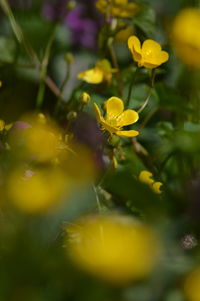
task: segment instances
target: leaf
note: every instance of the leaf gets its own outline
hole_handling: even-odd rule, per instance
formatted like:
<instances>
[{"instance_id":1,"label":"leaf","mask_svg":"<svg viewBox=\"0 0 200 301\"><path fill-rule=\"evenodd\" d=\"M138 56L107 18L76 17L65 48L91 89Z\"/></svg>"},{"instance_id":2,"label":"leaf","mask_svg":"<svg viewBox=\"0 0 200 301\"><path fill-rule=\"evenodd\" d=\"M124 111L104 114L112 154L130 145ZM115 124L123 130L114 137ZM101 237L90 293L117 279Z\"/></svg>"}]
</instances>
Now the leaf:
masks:
<instances>
[{"instance_id":1,"label":"leaf","mask_svg":"<svg viewBox=\"0 0 200 301\"><path fill-rule=\"evenodd\" d=\"M0 63L11 63L13 62L16 46L16 45L13 39L0 36Z\"/></svg>"},{"instance_id":2,"label":"leaf","mask_svg":"<svg viewBox=\"0 0 200 301\"><path fill-rule=\"evenodd\" d=\"M149 4L145 3L141 5L141 9L139 14L133 19L134 24L138 26L146 35L148 37L152 38L154 37L155 29L155 25L156 17L154 9L149 5Z\"/></svg>"}]
</instances>

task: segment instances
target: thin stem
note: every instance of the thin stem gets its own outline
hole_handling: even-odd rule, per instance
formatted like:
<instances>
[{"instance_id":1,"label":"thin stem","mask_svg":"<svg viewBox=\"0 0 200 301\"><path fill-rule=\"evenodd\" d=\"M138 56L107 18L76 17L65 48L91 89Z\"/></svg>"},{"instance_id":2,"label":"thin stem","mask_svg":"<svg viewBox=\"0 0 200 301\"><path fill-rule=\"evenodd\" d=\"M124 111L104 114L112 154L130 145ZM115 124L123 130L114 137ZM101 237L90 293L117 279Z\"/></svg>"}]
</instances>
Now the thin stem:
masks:
<instances>
[{"instance_id":1,"label":"thin stem","mask_svg":"<svg viewBox=\"0 0 200 301\"><path fill-rule=\"evenodd\" d=\"M146 99L143 104L137 112L138 114L142 112L148 104L149 100L151 96L152 91L154 86L155 78L155 69L153 69L151 70L150 79L150 86Z\"/></svg>"},{"instance_id":2,"label":"thin stem","mask_svg":"<svg viewBox=\"0 0 200 301\"><path fill-rule=\"evenodd\" d=\"M57 27L56 25L51 35L46 47L43 60L41 64L41 78L38 92L36 104L37 108L40 109L42 105L44 97L45 89L45 78L47 73L47 69L49 61L51 49L55 36Z\"/></svg>"},{"instance_id":3,"label":"thin stem","mask_svg":"<svg viewBox=\"0 0 200 301\"><path fill-rule=\"evenodd\" d=\"M131 80L128 93L127 101L126 105L128 109L130 102L133 89L133 86L135 82L138 69L138 66L135 71L135 73Z\"/></svg>"},{"instance_id":4,"label":"thin stem","mask_svg":"<svg viewBox=\"0 0 200 301\"><path fill-rule=\"evenodd\" d=\"M117 59L117 57L113 46L112 39L113 38L108 38L112 40L109 41L108 39L108 47L110 54L112 62L113 65L116 70L117 68L116 77L118 85L118 92L120 97L124 96L123 95L123 91L122 80L120 71L119 66Z\"/></svg>"},{"instance_id":5,"label":"thin stem","mask_svg":"<svg viewBox=\"0 0 200 301\"><path fill-rule=\"evenodd\" d=\"M12 28L16 38L19 44L22 44L27 54L34 64L34 66L40 73L41 67L41 63L32 47L27 41L25 38L23 33L20 27L17 23L10 7L7 0L0 0L0 4L5 14L8 18L10 22ZM58 97L60 95L60 91L56 84L53 81L49 76L46 76L44 81L52 92Z\"/></svg>"},{"instance_id":6,"label":"thin stem","mask_svg":"<svg viewBox=\"0 0 200 301\"><path fill-rule=\"evenodd\" d=\"M101 212L102 210L101 204L100 201L97 190L95 186L96 185L91 186L93 187L93 190L95 194L97 205L98 211Z\"/></svg>"}]
</instances>

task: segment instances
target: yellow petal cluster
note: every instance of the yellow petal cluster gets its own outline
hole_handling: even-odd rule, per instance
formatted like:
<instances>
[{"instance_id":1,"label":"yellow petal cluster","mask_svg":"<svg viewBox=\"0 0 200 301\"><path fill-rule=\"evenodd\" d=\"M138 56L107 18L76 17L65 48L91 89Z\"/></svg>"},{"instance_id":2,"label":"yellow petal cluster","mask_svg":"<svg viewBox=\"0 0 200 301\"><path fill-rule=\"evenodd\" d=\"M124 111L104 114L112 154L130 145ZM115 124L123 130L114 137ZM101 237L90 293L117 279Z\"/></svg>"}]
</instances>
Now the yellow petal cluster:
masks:
<instances>
[{"instance_id":1,"label":"yellow petal cluster","mask_svg":"<svg viewBox=\"0 0 200 301\"><path fill-rule=\"evenodd\" d=\"M163 193L162 192L160 189L163 184L161 182L157 182L152 179L153 175L151 172L144 170L145 171L141 171L138 178L140 182L147 184L154 192L154 193L159 194Z\"/></svg>"},{"instance_id":2,"label":"yellow petal cluster","mask_svg":"<svg viewBox=\"0 0 200 301\"><path fill-rule=\"evenodd\" d=\"M112 215L96 215L83 218L74 226L68 228L68 251L73 261L86 271L94 275L114 284L124 284L132 280L143 278L145 276L151 271L158 257L159 252L158 242L155 235L149 227L139 223L129 217L114 214Z\"/></svg>"},{"instance_id":3,"label":"yellow petal cluster","mask_svg":"<svg viewBox=\"0 0 200 301\"><path fill-rule=\"evenodd\" d=\"M104 81L110 83L112 79L112 74L115 72L117 72L117 69L112 68L110 63L107 59L98 60L94 68L89 69L79 73L77 76L78 78L79 79L91 84L98 84Z\"/></svg>"},{"instance_id":4,"label":"yellow petal cluster","mask_svg":"<svg viewBox=\"0 0 200 301\"><path fill-rule=\"evenodd\" d=\"M175 51L177 55L183 63L192 67L200 68L200 37L199 33L200 23L200 10L196 8L187 8L180 11L176 17L173 23L171 33L172 43L174 47Z\"/></svg>"},{"instance_id":5,"label":"yellow petal cluster","mask_svg":"<svg viewBox=\"0 0 200 301\"><path fill-rule=\"evenodd\" d=\"M107 130L110 134L115 134L119 136L126 137L132 137L136 136L140 133L139 132L134 130L122 130L123 127L134 123L137 122L137 121L139 117L137 112L129 109L124 111L124 106L123 102L120 98L116 97L112 97L107 100L105 104L106 110L106 116L105 118L103 117L97 104L95 102L94 104L94 108L97 120L101 125L103 130Z\"/></svg>"},{"instance_id":6,"label":"yellow petal cluster","mask_svg":"<svg viewBox=\"0 0 200 301\"><path fill-rule=\"evenodd\" d=\"M134 16L138 13L140 9L137 3L130 2L127 0L97 0L96 5L97 8L101 13L106 14L107 14L112 17L129 18L133 17Z\"/></svg>"},{"instance_id":7,"label":"yellow petal cluster","mask_svg":"<svg viewBox=\"0 0 200 301\"><path fill-rule=\"evenodd\" d=\"M131 36L128 40L128 47L130 50L132 54L134 62L135 61L136 61L139 67L143 67L151 69L155 68L168 61L169 57L168 53L164 51L162 51L161 46L159 43L153 40L149 39L144 41L142 45L141 44L140 40L135 36Z\"/></svg>"},{"instance_id":8,"label":"yellow petal cluster","mask_svg":"<svg viewBox=\"0 0 200 301\"><path fill-rule=\"evenodd\" d=\"M187 276L185 280L183 290L184 288L184 293L187 299L187 300L192 301L199 301L200 299L200 289L199 291L200 283L200 267L198 267L190 273Z\"/></svg>"}]
</instances>

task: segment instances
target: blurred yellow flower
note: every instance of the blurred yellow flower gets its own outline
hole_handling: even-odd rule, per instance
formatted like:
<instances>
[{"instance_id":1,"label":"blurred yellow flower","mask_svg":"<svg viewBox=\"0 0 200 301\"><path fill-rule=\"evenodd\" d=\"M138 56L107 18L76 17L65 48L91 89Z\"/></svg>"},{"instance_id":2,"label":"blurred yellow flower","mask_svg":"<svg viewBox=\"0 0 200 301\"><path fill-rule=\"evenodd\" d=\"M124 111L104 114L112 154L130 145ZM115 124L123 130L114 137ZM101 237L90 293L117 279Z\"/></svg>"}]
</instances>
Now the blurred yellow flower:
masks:
<instances>
[{"instance_id":1,"label":"blurred yellow flower","mask_svg":"<svg viewBox=\"0 0 200 301\"><path fill-rule=\"evenodd\" d=\"M112 68L110 63L107 59L98 60L94 68L90 69L87 70L82 72L77 75L78 79L85 81L88 83L94 84L98 84L104 81L106 81L109 83L111 82L112 78L112 73L117 72L117 69Z\"/></svg>"},{"instance_id":2,"label":"blurred yellow flower","mask_svg":"<svg viewBox=\"0 0 200 301\"><path fill-rule=\"evenodd\" d=\"M102 126L103 131L105 129L111 134L115 134L119 136L126 137L132 137L136 136L140 133L139 132L134 130L122 130L122 127L133 124L137 121L139 117L137 112L129 109L124 111L124 106L123 101L119 98L115 97L111 97L105 102L106 112L106 118L104 118L101 114L100 110L96 103L94 103L94 108L96 116L97 119Z\"/></svg>"},{"instance_id":3,"label":"blurred yellow flower","mask_svg":"<svg viewBox=\"0 0 200 301\"><path fill-rule=\"evenodd\" d=\"M129 25L130 26L125 27L127 28L122 29L116 34L115 39L117 42L122 43L126 43L129 37L133 35L134 33L133 27Z\"/></svg>"},{"instance_id":4,"label":"blurred yellow flower","mask_svg":"<svg viewBox=\"0 0 200 301\"><path fill-rule=\"evenodd\" d=\"M83 92L80 96L79 98L80 102L80 103L84 104L88 104L90 102L91 98L89 94L85 92Z\"/></svg>"},{"instance_id":5,"label":"blurred yellow flower","mask_svg":"<svg viewBox=\"0 0 200 301\"><path fill-rule=\"evenodd\" d=\"M155 235L150 228L138 222L129 217L114 214L112 215L97 215L86 217L81 219L76 226L69 227L66 229L68 234L68 249L71 259L86 271L107 281L117 285L124 284L133 280L142 278L150 273L158 258L159 251L158 242Z\"/></svg>"},{"instance_id":6,"label":"blurred yellow flower","mask_svg":"<svg viewBox=\"0 0 200 301\"><path fill-rule=\"evenodd\" d=\"M193 67L200 68L200 37L199 33L200 23L200 10L196 8L187 8L180 11L176 17L173 23L171 33L172 43L174 47L175 51L177 55L183 63Z\"/></svg>"},{"instance_id":7,"label":"blurred yellow flower","mask_svg":"<svg viewBox=\"0 0 200 301\"><path fill-rule=\"evenodd\" d=\"M13 124L6 124L5 121L0 119L0 132L4 130L8 131L8 130L12 128Z\"/></svg>"},{"instance_id":8,"label":"blurred yellow flower","mask_svg":"<svg viewBox=\"0 0 200 301\"><path fill-rule=\"evenodd\" d=\"M159 194L163 193L162 192L160 189L160 188L163 184L161 182L157 182L152 179L153 175L151 172L144 170L145 171L141 171L138 178L140 182L147 184L154 192L154 193Z\"/></svg>"},{"instance_id":9,"label":"blurred yellow flower","mask_svg":"<svg viewBox=\"0 0 200 301\"><path fill-rule=\"evenodd\" d=\"M21 156L24 158L27 158L42 162L53 160L58 154L60 150L61 138L61 131L52 120L47 120L43 114L36 115L32 115L24 117L26 121L30 126L24 130L13 131L10 136L10 140L9 143L13 146L11 147L17 151L17 146L20 145L21 147L19 151Z\"/></svg>"},{"instance_id":10,"label":"blurred yellow flower","mask_svg":"<svg viewBox=\"0 0 200 301\"><path fill-rule=\"evenodd\" d=\"M200 284L200 267L198 267L190 273L187 276L184 283L184 288L183 286L184 293L186 297L189 301L199 301L200 299L200 288L199 290Z\"/></svg>"},{"instance_id":11,"label":"blurred yellow flower","mask_svg":"<svg viewBox=\"0 0 200 301\"><path fill-rule=\"evenodd\" d=\"M67 186L66 179L62 171L58 169L49 168L44 170L16 170L12 172L8 180L7 189L8 197L13 204L18 208L24 212L33 214L42 213L46 211L55 207L60 204L61 198L66 190Z\"/></svg>"},{"instance_id":12,"label":"blurred yellow flower","mask_svg":"<svg viewBox=\"0 0 200 301\"><path fill-rule=\"evenodd\" d=\"M107 14L112 17L129 18L130 18L136 15L139 11L139 5L135 3L131 2L128 2L128 0L97 0L96 5L97 8L101 13L106 14Z\"/></svg>"},{"instance_id":13,"label":"blurred yellow flower","mask_svg":"<svg viewBox=\"0 0 200 301\"><path fill-rule=\"evenodd\" d=\"M160 44L153 40L148 39L147 41L146 39L142 45L139 39L135 36L131 36L128 40L128 47L132 53L133 59L137 62L139 67L143 66L147 68L151 69L155 68L168 61L169 57L168 53L164 51L162 51Z\"/></svg>"}]
</instances>

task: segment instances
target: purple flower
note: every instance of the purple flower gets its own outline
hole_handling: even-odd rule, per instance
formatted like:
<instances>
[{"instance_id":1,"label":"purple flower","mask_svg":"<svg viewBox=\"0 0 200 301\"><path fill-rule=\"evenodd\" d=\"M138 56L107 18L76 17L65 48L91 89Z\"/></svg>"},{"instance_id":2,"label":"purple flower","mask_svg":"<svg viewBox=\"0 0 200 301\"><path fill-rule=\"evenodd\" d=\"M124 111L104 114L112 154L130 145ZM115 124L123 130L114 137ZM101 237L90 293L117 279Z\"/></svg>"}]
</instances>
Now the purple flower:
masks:
<instances>
[{"instance_id":1,"label":"purple flower","mask_svg":"<svg viewBox=\"0 0 200 301\"><path fill-rule=\"evenodd\" d=\"M85 4L81 3L77 3L76 8L71 11L67 11L67 1L63 0L53 1L54 0L46 2L43 8L43 13L48 20L56 21L60 20L70 28L72 38L72 42L74 46L80 45L87 48L92 48L90 49L96 48L97 42L97 35L101 24L101 20L93 4L94 0L89 0Z\"/></svg>"}]
</instances>

